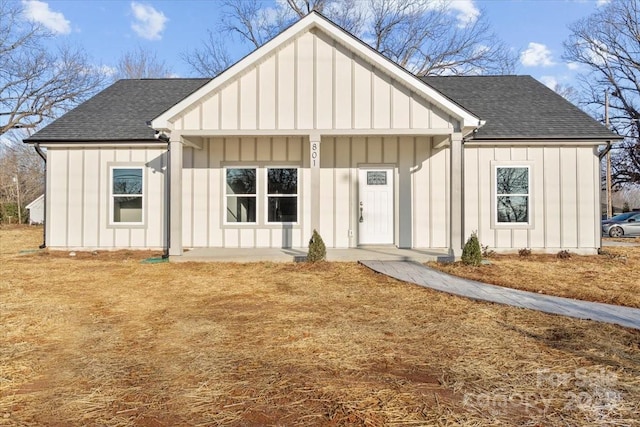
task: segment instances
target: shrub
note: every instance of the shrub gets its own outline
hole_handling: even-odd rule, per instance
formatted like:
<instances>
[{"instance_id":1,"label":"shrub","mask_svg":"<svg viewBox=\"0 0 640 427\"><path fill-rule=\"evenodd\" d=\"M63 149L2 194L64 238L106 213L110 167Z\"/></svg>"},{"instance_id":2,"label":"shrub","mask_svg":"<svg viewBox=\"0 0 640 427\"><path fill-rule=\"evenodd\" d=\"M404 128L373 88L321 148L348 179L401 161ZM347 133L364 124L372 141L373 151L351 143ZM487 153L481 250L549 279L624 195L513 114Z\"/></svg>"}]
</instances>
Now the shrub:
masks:
<instances>
[{"instance_id":1,"label":"shrub","mask_svg":"<svg viewBox=\"0 0 640 427\"><path fill-rule=\"evenodd\" d=\"M560 259L567 259L571 258L571 254L569 251L565 250L560 250L556 255L557 258Z\"/></svg>"},{"instance_id":2,"label":"shrub","mask_svg":"<svg viewBox=\"0 0 640 427\"><path fill-rule=\"evenodd\" d=\"M532 254L531 249L527 248L523 248L519 250L518 253L520 257L528 257Z\"/></svg>"},{"instance_id":3,"label":"shrub","mask_svg":"<svg viewBox=\"0 0 640 427\"><path fill-rule=\"evenodd\" d=\"M473 232L470 237L467 241L463 249L462 256L461 258L463 263L467 265L480 266L482 259L482 255L480 245L476 232Z\"/></svg>"},{"instance_id":4,"label":"shrub","mask_svg":"<svg viewBox=\"0 0 640 427\"><path fill-rule=\"evenodd\" d=\"M482 251L482 257L485 258L489 258L495 255L496 254L495 251L491 250L488 245L481 245Z\"/></svg>"},{"instance_id":5,"label":"shrub","mask_svg":"<svg viewBox=\"0 0 640 427\"><path fill-rule=\"evenodd\" d=\"M313 234L309 242L309 248L307 258L307 262L315 262L322 261L326 260L326 247L320 234L314 229Z\"/></svg>"}]
</instances>

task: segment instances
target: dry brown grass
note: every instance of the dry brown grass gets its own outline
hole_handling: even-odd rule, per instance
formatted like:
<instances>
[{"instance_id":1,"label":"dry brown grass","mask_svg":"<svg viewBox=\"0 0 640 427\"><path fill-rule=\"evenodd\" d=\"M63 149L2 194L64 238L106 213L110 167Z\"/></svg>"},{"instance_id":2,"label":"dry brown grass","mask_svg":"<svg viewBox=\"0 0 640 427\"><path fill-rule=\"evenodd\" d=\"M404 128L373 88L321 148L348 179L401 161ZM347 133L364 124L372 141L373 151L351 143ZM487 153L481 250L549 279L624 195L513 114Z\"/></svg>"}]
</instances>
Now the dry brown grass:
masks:
<instances>
[{"instance_id":1,"label":"dry brown grass","mask_svg":"<svg viewBox=\"0 0 640 427\"><path fill-rule=\"evenodd\" d=\"M640 331L466 300L392 280L352 263L294 264L139 264L140 253L69 255L18 254L21 249L34 248L39 242L39 229L0 229L0 319L3 331L0 341L0 425L370 425L640 425Z\"/></svg>"},{"instance_id":2,"label":"dry brown grass","mask_svg":"<svg viewBox=\"0 0 640 427\"><path fill-rule=\"evenodd\" d=\"M451 274L496 285L552 295L640 308L640 247L607 247L603 255L593 256L579 256L572 254L570 259L561 259L554 255L532 255L524 257L517 254L509 255L493 255L488 259L491 264L478 267L467 266L461 263L445 264L429 263L430 266Z\"/></svg>"}]
</instances>

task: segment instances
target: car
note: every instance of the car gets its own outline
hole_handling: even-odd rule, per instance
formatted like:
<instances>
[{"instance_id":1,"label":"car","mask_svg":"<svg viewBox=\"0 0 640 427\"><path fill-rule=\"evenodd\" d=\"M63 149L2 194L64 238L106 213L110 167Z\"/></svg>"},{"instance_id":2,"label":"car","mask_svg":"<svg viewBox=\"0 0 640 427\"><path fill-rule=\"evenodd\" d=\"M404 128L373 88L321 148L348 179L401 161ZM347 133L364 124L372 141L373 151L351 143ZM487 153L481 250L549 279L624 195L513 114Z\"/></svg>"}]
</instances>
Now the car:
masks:
<instances>
[{"instance_id":1,"label":"car","mask_svg":"<svg viewBox=\"0 0 640 427\"><path fill-rule=\"evenodd\" d=\"M606 235L612 237L635 236L640 236L640 212L635 211L633 212L629 212L623 213L602 221L602 232Z\"/></svg>"}]
</instances>

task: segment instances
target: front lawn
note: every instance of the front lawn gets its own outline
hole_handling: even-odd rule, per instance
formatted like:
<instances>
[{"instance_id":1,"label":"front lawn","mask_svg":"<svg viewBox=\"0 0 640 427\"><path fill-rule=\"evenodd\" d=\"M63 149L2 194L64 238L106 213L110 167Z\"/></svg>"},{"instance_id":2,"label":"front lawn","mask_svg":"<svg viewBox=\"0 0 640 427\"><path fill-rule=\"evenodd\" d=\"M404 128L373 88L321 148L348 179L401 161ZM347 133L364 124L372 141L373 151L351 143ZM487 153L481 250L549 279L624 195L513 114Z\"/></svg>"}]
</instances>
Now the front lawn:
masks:
<instances>
[{"instance_id":1,"label":"front lawn","mask_svg":"<svg viewBox=\"0 0 640 427\"><path fill-rule=\"evenodd\" d=\"M212 263L140 264L147 253L125 252L69 255L61 253L19 251L38 247L41 229L0 227L0 425L108 425L112 426L241 425L598 425L638 425L640 414L640 331L459 298L386 278L354 263L294 264L255 263L251 264Z\"/></svg>"},{"instance_id":2,"label":"front lawn","mask_svg":"<svg viewBox=\"0 0 640 427\"><path fill-rule=\"evenodd\" d=\"M477 267L467 266L461 263L443 264L429 263L429 266L454 275L501 286L552 295L640 308L640 247L605 247L603 255L591 256L581 256L573 255L568 259L561 259L554 255L539 255L521 256L517 254L507 255L494 255L488 258L490 264ZM635 241L628 238L625 242Z\"/></svg>"}]
</instances>

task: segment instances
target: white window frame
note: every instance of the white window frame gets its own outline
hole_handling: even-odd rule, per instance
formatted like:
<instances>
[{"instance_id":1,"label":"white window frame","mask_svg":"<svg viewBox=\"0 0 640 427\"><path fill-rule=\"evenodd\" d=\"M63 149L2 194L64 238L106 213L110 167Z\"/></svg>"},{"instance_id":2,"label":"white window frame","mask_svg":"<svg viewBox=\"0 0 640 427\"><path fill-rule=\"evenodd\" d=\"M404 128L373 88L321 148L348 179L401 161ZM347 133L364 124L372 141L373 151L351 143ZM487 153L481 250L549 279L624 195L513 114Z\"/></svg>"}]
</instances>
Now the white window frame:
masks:
<instances>
[{"instance_id":1,"label":"white window frame","mask_svg":"<svg viewBox=\"0 0 640 427\"><path fill-rule=\"evenodd\" d=\"M224 202L223 213L223 224L232 226L257 225L260 211L259 200L259 183L260 179L259 177L261 168L256 165L230 165L223 167L223 177L222 181ZM255 194L227 194L227 171L231 169L251 169L255 170ZM238 222L228 221L227 217L228 209L228 203L229 197L255 197L255 221L251 222L246 221L244 222Z\"/></svg>"},{"instance_id":2,"label":"white window frame","mask_svg":"<svg viewBox=\"0 0 640 427\"><path fill-rule=\"evenodd\" d=\"M116 164L109 167L109 217L108 225L116 227L143 226L145 225L146 213L145 203L146 199L145 192L146 194L146 187L145 170L144 166L127 164ZM140 170L141 174L141 194L122 194L114 193L113 189L114 179L114 169L123 169ZM141 221L137 222L116 222L114 218L115 214L115 197L140 197L142 201L141 206Z\"/></svg>"},{"instance_id":3,"label":"white window frame","mask_svg":"<svg viewBox=\"0 0 640 427\"><path fill-rule=\"evenodd\" d=\"M298 166L284 165L267 165L263 168L264 183L263 182L264 197L261 198L264 200L264 225L298 225L300 216L300 169ZM296 194L269 194L268 187L268 171L271 169L296 169ZM296 196L296 221L269 221L269 197L293 197Z\"/></svg>"},{"instance_id":4,"label":"white window frame","mask_svg":"<svg viewBox=\"0 0 640 427\"><path fill-rule=\"evenodd\" d=\"M491 208L491 220L492 228L497 229L530 229L534 227L534 213L533 186L534 168L532 162L514 161L492 161L491 170L492 189ZM507 194L511 196L527 197L527 222L498 222L498 197L506 194L498 194L498 169L515 169L517 168L525 168L528 172L528 193L519 193Z\"/></svg>"}]
</instances>

